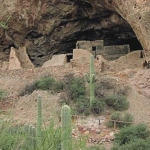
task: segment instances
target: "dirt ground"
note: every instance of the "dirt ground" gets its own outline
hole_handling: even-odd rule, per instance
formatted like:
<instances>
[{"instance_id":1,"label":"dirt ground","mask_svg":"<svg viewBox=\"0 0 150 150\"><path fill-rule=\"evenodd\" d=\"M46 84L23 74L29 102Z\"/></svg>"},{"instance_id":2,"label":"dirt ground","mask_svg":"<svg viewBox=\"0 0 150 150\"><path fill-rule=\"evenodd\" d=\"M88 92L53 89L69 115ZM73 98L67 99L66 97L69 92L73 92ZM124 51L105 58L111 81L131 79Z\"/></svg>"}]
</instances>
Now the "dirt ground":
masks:
<instances>
[{"instance_id":1,"label":"dirt ground","mask_svg":"<svg viewBox=\"0 0 150 150\"><path fill-rule=\"evenodd\" d=\"M51 75L55 77L53 78L59 79L63 78L63 76L71 72L76 75L83 75L87 72L89 67L81 66L72 68L71 64L67 64L63 66L43 68L38 68L27 70L21 69L23 70L4 70L0 72L0 85L1 89L5 89L8 93L8 97L0 101L0 118L6 117L5 118L9 117L13 118L14 122L17 123L28 124L26 123L32 124L36 124L37 108L37 97L39 93L42 97L43 103L43 109L44 123L47 124L52 116L56 116L60 109L58 102L59 101L60 93L55 94L45 91L34 91L31 95L19 96L20 92L23 90L26 85L30 84L37 79L41 77ZM121 57L117 60L113 61L108 61L104 60L104 70L102 74L106 76L110 76L114 78L118 83L123 84L128 84L131 88L129 93L127 99L130 103L130 108L126 111L134 116L135 123L147 123L150 127L150 69L144 68L142 66L142 62L144 59L140 57L140 51L136 51ZM100 71L98 67L98 61L95 65L98 75Z\"/></svg>"}]
</instances>

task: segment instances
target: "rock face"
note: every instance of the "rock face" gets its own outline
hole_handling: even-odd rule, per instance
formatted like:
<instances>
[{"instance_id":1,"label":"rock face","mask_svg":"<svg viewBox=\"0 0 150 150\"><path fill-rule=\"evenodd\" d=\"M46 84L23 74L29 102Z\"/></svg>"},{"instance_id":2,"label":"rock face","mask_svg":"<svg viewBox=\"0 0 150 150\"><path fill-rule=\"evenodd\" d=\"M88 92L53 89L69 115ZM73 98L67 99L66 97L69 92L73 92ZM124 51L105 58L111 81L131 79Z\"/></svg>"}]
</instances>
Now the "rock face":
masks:
<instances>
[{"instance_id":1,"label":"rock face","mask_svg":"<svg viewBox=\"0 0 150 150\"><path fill-rule=\"evenodd\" d=\"M75 45L78 40L105 40L105 45L122 44L130 44L131 50L140 49L143 47L144 49L148 49L150 44L150 17L149 19L150 5L149 0L134 0L130 1L124 0L57 0L17 0L9 1L11 0L6 0L1 2L0 9L1 10L0 17L0 59L4 61L8 61L10 49L11 46L18 48L23 46L27 47L27 51L31 60L35 66L40 66L51 57L54 53L61 53L72 52L76 45ZM139 44L138 39L140 42Z\"/></svg>"}]
</instances>

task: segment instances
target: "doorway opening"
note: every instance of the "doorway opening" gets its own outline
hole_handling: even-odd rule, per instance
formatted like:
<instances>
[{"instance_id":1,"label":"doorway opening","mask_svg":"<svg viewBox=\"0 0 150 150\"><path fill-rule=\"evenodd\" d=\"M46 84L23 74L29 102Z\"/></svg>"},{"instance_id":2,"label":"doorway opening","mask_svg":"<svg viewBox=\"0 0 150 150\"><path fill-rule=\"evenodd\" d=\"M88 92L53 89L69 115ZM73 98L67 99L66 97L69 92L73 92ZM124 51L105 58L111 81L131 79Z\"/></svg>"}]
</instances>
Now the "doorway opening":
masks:
<instances>
[{"instance_id":1,"label":"doorway opening","mask_svg":"<svg viewBox=\"0 0 150 150\"><path fill-rule=\"evenodd\" d=\"M95 59L96 57L96 46L92 46L92 53L94 57Z\"/></svg>"},{"instance_id":2,"label":"doorway opening","mask_svg":"<svg viewBox=\"0 0 150 150\"><path fill-rule=\"evenodd\" d=\"M67 62L68 62L72 61L70 60L73 59L73 53L67 53L66 58L67 56Z\"/></svg>"}]
</instances>

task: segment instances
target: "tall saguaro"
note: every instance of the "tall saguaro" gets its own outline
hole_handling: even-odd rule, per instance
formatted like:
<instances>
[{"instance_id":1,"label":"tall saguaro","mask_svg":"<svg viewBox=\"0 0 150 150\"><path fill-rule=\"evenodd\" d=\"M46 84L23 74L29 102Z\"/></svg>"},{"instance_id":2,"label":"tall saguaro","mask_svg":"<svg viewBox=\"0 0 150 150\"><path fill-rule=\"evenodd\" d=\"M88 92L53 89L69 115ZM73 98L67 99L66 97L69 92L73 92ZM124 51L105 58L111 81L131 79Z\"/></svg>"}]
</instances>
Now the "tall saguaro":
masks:
<instances>
[{"instance_id":1,"label":"tall saguaro","mask_svg":"<svg viewBox=\"0 0 150 150\"><path fill-rule=\"evenodd\" d=\"M85 76L86 80L90 85L90 105L92 105L92 103L95 99L95 80L94 65L94 57L92 54L90 57L90 75L86 74Z\"/></svg>"},{"instance_id":2,"label":"tall saguaro","mask_svg":"<svg viewBox=\"0 0 150 150\"><path fill-rule=\"evenodd\" d=\"M71 110L69 106L68 105L64 105L61 110L61 120L62 126L61 145L61 150L72 150L72 133L71 118Z\"/></svg>"}]
</instances>

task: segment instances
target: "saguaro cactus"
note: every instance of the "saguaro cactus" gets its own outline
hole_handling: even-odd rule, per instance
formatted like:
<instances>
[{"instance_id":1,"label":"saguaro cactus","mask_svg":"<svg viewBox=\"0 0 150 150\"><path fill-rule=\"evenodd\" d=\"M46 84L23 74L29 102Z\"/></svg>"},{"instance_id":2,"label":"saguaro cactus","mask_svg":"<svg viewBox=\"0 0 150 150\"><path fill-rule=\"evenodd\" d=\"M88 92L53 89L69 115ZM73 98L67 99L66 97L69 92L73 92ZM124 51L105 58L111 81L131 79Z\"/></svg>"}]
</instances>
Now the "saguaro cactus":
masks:
<instances>
[{"instance_id":1,"label":"saguaro cactus","mask_svg":"<svg viewBox=\"0 0 150 150\"><path fill-rule=\"evenodd\" d=\"M37 103L38 107L38 111L37 114L38 112L37 117L37 121L36 134L37 142L36 140L37 144L36 144L38 149L40 149L42 145L42 98L39 94L38 96L38 102Z\"/></svg>"},{"instance_id":2,"label":"saguaro cactus","mask_svg":"<svg viewBox=\"0 0 150 150\"><path fill-rule=\"evenodd\" d=\"M62 126L61 141L61 150L72 150L72 133L71 118L71 111L69 106L68 105L64 105L61 110L61 122Z\"/></svg>"},{"instance_id":3,"label":"saguaro cactus","mask_svg":"<svg viewBox=\"0 0 150 150\"><path fill-rule=\"evenodd\" d=\"M86 80L90 85L90 105L92 105L93 100L94 102L95 96L95 80L94 65L94 57L92 54L90 57L90 75L86 74L85 75Z\"/></svg>"}]
</instances>

